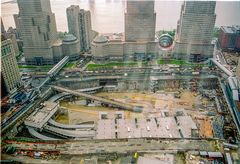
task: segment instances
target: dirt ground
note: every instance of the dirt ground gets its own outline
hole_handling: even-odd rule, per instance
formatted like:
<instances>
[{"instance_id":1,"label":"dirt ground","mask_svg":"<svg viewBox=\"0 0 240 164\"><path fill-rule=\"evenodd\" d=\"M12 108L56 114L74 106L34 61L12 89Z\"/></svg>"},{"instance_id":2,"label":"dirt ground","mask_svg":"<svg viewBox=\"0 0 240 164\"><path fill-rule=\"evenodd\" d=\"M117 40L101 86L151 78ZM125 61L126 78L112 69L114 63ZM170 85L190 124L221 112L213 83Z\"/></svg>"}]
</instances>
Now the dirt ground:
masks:
<instances>
[{"instance_id":1,"label":"dirt ground","mask_svg":"<svg viewBox=\"0 0 240 164\"><path fill-rule=\"evenodd\" d=\"M95 107L91 107L82 105L74 104L70 102L61 102L61 107L67 108L65 109L68 110L68 117L60 117L60 119L64 119L59 121L63 123L67 122L67 121L69 117L69 124L77 124L81 122L94 121L98 121L99 117L99 112L106 112L110 115L114 115L116 111L118 111L117 109L106 107L97 106ZM124 111L124 117L128 119L133 118L142 118L145 116L141 113L137 113L129 111Z\"/></svg>"},{"instance_id":2,"label":"dirt ground","mask_svg":"<svg viewBox=\"0 0 240 164\"><path fill-rule=\"evenodd\" d=\"M101 92L103 93L98 93L97 96L114 99L114 100L123 102L138 106L142 106L144 107L144 111L148 113L151 112L158 112L161 110L169 110L170 113L175 114L174 111L176 109L183 109L181 108L189 109L191 110L194 104L199 103L200 103L200 101L197 96L193 93L188 91L185 91L181 93L181 95L180 99L176 98L175 99L173 93L167 94L147 93L130 93L126 92L118 93L107 93Z\"/></svg>"},{"instance_id":3,"label":"dirt ground","mask_svg":"<svg viewBox=\"0 0 240 164\"><path fill-rule=\"evenodd\" d=\"M197 119L197 123L198 122L200 126L200 130L199 133L200 131L200 136L203 138L212 138L213 136L212 125L210 119Z\"/></svg>"}]
</instances>

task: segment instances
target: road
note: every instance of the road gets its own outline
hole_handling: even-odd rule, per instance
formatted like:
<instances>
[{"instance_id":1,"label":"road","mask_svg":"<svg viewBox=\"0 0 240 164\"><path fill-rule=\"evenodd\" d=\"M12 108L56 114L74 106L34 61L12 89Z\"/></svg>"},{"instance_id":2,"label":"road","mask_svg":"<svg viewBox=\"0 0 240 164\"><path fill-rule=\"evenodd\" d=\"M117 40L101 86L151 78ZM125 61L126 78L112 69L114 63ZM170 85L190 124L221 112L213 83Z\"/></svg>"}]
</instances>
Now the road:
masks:
<instances>
[{"instance_id":1,"label":"road","mask_svg":"<svg viewBox=\"0 0 240 164\"><path fill-rule=\"evenodd\" d=\"M198 79L215 78L217 77L217 73L216 75L211 73L212 74L207 74L199 76L198 74L197 76L191 75L183 75L185 76L177 75L158 75L160 74L153 76L155 75L150 74L146 74L143 76L142 76L138 74L134 74L127 76L116 76L112 75L100 76L92 76L81 79L78 77L71 77L67 78L57 79L57 82L71 82L92 80L107 79L116 79L133 80L147 80L151 78L149 77L152 77L164 80L169 79L190 79L194 78Z\"/></svg>"},{"instance_id":2,"label":"road","mask_svg":"<svg viewBox=\"0 0 240 164\"><path fill-rule=\"evenodd\" d=\"M18 149L25 150L52 151L60 151L60 154L73 155L89 154L91 153L95 154L100 153L105 153L107 152L112 153L116 152L117 153L121 153L141 151L145 151L168 150L183 150L212 151L216 151L215 141L199 140L182 140L184 139L176 140L156 140L136 139L131 139L127 141L104 140L100 141L92 140L73 142L66 142L62 144L57 144L25 143L26 142L18 143L7 144L10 146L14 146Z\"/></svg>"}]
</instances>

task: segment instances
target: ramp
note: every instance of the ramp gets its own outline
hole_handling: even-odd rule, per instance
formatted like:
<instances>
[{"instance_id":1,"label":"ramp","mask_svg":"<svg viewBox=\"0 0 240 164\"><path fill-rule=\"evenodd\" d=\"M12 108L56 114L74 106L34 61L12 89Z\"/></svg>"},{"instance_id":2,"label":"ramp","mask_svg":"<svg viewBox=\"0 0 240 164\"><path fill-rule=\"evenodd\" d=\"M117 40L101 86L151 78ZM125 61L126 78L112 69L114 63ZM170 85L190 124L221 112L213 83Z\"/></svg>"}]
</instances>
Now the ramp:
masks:
<instances>
[{"instance_id":1,"label":"ramp","mask_svg":"<svg viewBox=\"0 0 240 164\"><path fill-rule=\"evenodd\" d=\"M121 108L121 109L125 109L128 110L133 111L134 106L132 105L121 102L116 101L100 97L95 96L88 94L73 90L70 89L57 86L52 86L53 89L57 90L57 91L70 93L77 96L84 97L88 99L97 101L110 105Z\"/></svg>"}]
</instances>

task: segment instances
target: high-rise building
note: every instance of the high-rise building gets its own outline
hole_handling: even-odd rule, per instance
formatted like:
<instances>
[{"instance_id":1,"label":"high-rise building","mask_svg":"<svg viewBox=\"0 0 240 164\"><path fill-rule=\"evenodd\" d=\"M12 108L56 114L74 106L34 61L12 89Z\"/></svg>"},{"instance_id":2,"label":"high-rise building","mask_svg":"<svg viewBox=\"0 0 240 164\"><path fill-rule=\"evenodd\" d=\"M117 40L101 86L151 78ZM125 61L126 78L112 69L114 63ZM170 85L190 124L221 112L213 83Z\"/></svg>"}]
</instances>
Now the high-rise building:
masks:
<instances>
[{"instance_id":1,"label":"high-rise building","mask_svg":"<svg viewBox=\"0 0 240 164\"><path fill-rule=\"evenodd\" d=\"M16 59L15 54L12 43L13 42L9 39L5 39L7 40L2 40L1 45L1 75L5 85L0 87L6 88L7 92L10 93L14 91L18 87L21 85L21 81Z\"/></svg>"},{"instance_id":2,"label":"high-rise building","mask_svg":"<svg viewBox=\"0 0 240 164\"><path fill-rule=\"evenodd\" d=\"M55 54L53 49L54 44L59 44L54 13L52 13L50 4L50 0L18 0L19 13L18 16L14 16L20 21L16 21L19 23L21 35L23 40L23 49L26 63L29 64L39 65L46 64L53 64L61 59L61 54Z\"/></svg>"},{"instance_id":3,"label":"high-rise building","mask_svg":"<svg viewBox=\"0 0 240 164\"><path fill-rule=\"evenodd\" d=\"M216 2L214 1L185 1L182 6L180 18L178 22L176 38L175 39L175 44L173 52L174 57L179 59L183 59L195 62L203 61L210 57L212 57L213 53L213 47L211 44L212 37L212 33L214 28L216 16L215 12L215 8Z\"/></svg>"},{"instance_id":4,"label":"high-rise building","mask_svg":"<svg viewBox=\"0 0 240 164\"><path fill-rule=\"evenodd\" d=\"M154 41L155 39L155 34L156 18L156 14L154 10L154 1L142 1L144 0L138 1L130 1L128 0L126 4L125 23L125 41Z\"/></svg>"},{"instance_id":5,"label":"high-rise building","mask_svg":"<svg viewBox=\"0 0 240 164\"><path fill-rule=\"evenodd\" d=\"M72 5L66 9L67 15L68 25L69 33L75 36L76 36L79 41L80 47L82 52L84 52L89 51L91 47L91 43L93 35L91 23L91 16L90 11L86 11L82 9L78 8L80 7L76 5Z\"/></svg>"}]
</instances>

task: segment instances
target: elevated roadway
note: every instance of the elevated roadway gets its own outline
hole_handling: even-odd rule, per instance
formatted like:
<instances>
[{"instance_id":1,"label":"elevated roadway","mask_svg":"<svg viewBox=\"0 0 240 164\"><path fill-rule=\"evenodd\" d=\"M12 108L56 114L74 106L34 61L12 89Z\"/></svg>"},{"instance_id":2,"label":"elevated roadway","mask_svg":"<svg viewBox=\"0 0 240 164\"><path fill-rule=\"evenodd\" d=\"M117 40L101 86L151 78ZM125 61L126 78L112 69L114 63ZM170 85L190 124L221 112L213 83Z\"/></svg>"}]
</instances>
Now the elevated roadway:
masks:
<instances>
[{"instance_id":1,"label":"elevated roadway","mask_svg":"<svg viewBox=\"0 0 240 164\"><path fill-rule=\"evenodd\" d=\"M64 129L81 129L85 130L90 129L94 129L95 125L94 127L94 124L86 124L72 125L62 124L55 121L53 119L49 119L48 123L56 127Z\"/></svg>"},{"instance_id":2,"label":"elevated roadway","mask_svg":"<svg viewBox=\"0 0 240 164\"><path fill-rule=\"evenodd\" d=\"M45 125L43 129L51 133L62 136L69 138L94 138L95 136L95 131L93 130L68 130L55 127L54 127L50 125Z\"/></svg>"},{"instance_id":3,"label":"elevated roadway","mask_svg":"<svg viewBox=\"0 0 240 164\"><path fill-rule=\"evenodd\" d=\"M60 139L49 137L41 134L36 131L35 129L31 127L27 127L28 130L31 135L37 138L42 140L51 141L60 140Z\"/></svg>"},{"instance_id":4,"label":"elevated roadway","mask_svg":"<svg viewBox=\"0 0 240 164\"><path fill-rule=\"evenodd\" d=\"M58 91L62 92L66 92L72 94L76 96L84 97L88 99L98 101L105 104L111 105L115 107L118 107L119 108L133 111L134 107L133 105L128 104L121 102L111 100L104 98L91 95L81 92L72 90L70 89L57 86L52 86L52 88Z\"/></svg>"}]
</instances>

